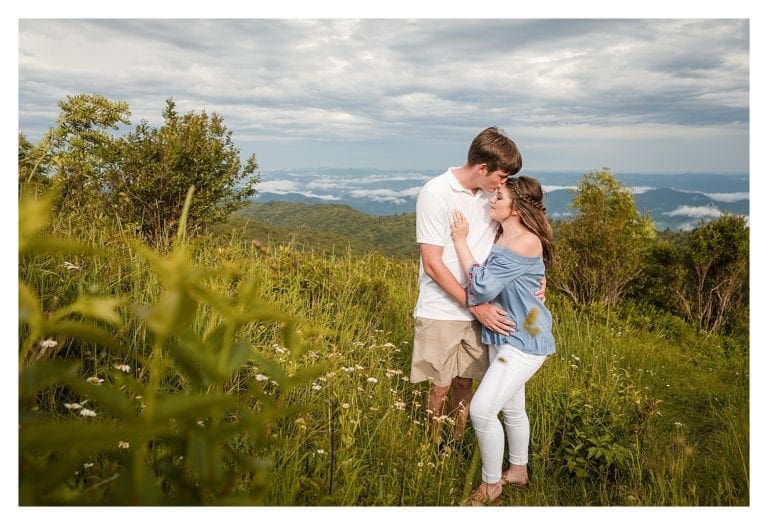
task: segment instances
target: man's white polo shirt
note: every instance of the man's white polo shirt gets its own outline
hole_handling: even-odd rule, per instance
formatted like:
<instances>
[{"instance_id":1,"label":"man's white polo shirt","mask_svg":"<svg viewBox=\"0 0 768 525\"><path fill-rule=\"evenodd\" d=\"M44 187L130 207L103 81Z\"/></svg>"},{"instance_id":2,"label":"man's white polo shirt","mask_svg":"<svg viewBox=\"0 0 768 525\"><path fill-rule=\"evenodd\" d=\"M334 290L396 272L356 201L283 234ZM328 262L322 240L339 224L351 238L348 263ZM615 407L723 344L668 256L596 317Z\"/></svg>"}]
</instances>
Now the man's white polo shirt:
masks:
<instances>
[{"instance_id":1,"label":"man's white polo shirt","mask_svg":"<svg viewBox=\"0 0 768 525\"><path fill-rule=\"evenodd\" d=\"M442 260L462 286L466 286L466 276L460 265L451 237L449 218L452 210L458 210L464 214L469 224L468 245L476 261L482 263L487 257L493 244L497 223L490 218L490 201L493 195L480 189L474 192L463 187L451 171L458 168L449 168L445 173L428 181L421 190L418 196L416 206L416 239L418 244L428 244L443 247ZM422 260L419 272L419 295L414 311L414 316L439 320L470 320L474 319L467 309L460 305L424 272Z\"/></svg>"}]
</instances>

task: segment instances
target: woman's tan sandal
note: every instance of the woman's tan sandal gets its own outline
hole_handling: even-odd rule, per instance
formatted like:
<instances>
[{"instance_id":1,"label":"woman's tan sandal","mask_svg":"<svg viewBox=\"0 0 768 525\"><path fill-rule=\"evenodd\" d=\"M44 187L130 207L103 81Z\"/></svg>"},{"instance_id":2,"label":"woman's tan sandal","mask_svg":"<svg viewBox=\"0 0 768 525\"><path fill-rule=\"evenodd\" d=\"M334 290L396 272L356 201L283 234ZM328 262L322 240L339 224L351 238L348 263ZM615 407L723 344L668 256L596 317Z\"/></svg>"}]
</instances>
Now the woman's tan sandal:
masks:
<instances>
[{"instance_id":1,"label":"woman's tan sandal","mask_svg":"<svg viewBox=\"0 0 768 525\"><path fill-rule=\"evenodd\" d=\"M478 487L467 499L464 504L470 506L492 506L499 505L502 500L503 491L500 491L497 497L493 499L490 498L487 491L487 487Z\"/></svg>"},{"instance_id":2,"label":"woman's tan sandal","mask_svg":"<svg viewBox=\"0 0 768 525\"><path fill-rule=\"evenodd\" d=\"M519 487L527 487L528 483L527 477L518 479L510 479L503 475L501 479L502 485L505 486L509 485Z\"/></svg>"}]
</instances>

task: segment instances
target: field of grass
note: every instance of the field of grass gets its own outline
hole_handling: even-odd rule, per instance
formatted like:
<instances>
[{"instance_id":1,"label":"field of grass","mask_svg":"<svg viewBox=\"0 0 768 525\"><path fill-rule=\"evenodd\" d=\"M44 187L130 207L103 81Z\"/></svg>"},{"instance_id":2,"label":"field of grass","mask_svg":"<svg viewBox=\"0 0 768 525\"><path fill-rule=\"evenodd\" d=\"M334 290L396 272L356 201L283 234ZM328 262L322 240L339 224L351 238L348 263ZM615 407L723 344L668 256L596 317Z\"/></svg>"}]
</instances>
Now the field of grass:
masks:
<instances>
[{"instance_id":1,"label":"field of grass","mask_svg":"<svg viewBox=\"0 0 768 525\"><path fill-rule=\"evenodd\" d=\"M79 229L54 221L46 230L43 209L26 206L21 209L20 278L20 505L130 505L233 504L287 506L458 506L479 481L479 455L471 426L459 443L449 438L452 419L444 419L446 442L438 448L429 439L424 411L426 386L408 380L413 331L411 312L416 299L418 261L340 250L332 254L300 250L290 246L247 241L237 236L181 242L167 254L154 251L114 231ZM613 311L599 305L577 309L552 290L547 301L554 315L557 350L527 386L527 407L532 426L528 490L506 490L503 504L529 506L749 506L749 376L748 340L700 335L676 317L631 303Z\"/></svg>"}]
</instances>

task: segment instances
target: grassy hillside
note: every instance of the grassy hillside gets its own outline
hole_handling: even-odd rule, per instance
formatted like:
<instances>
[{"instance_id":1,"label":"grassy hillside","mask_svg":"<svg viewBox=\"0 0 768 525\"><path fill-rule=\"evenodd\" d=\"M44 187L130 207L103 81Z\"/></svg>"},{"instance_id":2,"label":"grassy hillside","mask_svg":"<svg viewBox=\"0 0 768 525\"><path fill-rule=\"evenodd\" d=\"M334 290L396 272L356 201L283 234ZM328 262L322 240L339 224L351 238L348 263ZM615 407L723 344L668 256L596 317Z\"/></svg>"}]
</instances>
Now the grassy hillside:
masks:
<instances>
[{"instance_id":1,"label":"grassy hillside","mask_svg":"<svg viewBox=\"0 0 768 525\"><path fill-rule=\"evenodd\" d=\"M359 212L349 206L333 204L308 204L273 201L266 203L251 203L236 214L228 226L241 229L247 236L284 244L290 239L302 246L309 247L325 252L344 250L348 247L357 253L364 253L371 250L397 258L411 258L419 256L415 238L415 213L376 217Z\"/></svg>"},{"instance_id":2,"label":"grassy hillside","mask_svg":"<svg viewBox=\"0 0 768 525\"><path fill-rule=\"evenodd\" d=\"M232 231L227 238L203 238L161 255L114 231L73 229L57 223L41 235L42 218L22 230L20 269L22 292L20 347L20 501L23 505L248 504L275 505L458 505L479 481L479 455L471 428L461 440L437 449L429 439L424 411L426 385L408 382L418 262L370 253L316 253L274 244L262 248ZM530 489L505 491L503 505L516 506L749 506L749 359L745 340L699 335L676 316L630 304L612 311L599 305L579 310L553 292L548 302L553 313L557 351L526 387L531 424ZM333 219L297 214L295 221L322 222L326 231L374 231L360 218L337 206ZM76 237L92 247L87 250L63 239ZM43 217L39 206L21 217Z\"/></svg>"}]
</instances>

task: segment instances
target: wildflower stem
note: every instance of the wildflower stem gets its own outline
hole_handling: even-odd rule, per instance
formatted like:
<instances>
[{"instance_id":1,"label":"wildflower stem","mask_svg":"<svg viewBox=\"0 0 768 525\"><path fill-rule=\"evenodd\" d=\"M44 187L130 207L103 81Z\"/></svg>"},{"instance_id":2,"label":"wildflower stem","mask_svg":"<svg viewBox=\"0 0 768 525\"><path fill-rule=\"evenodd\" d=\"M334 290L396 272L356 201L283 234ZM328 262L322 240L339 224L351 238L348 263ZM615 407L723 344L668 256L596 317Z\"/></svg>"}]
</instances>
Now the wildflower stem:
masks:
<instances>
[{"instance_id":1,"label":"wildflower stem","mask_svg":"<svg viewBox=\"0 0 768 525\"><path fill-rule=\"evenodd\" d=\"M330 431L330 444L329 487L329 495L332 495L333 491L333 483L335 450L334 431L334 424L336 409L336 400L331 398L330 405L329 423Z\"/></svg>"}]
</instances>

